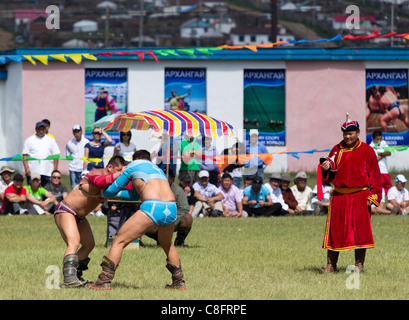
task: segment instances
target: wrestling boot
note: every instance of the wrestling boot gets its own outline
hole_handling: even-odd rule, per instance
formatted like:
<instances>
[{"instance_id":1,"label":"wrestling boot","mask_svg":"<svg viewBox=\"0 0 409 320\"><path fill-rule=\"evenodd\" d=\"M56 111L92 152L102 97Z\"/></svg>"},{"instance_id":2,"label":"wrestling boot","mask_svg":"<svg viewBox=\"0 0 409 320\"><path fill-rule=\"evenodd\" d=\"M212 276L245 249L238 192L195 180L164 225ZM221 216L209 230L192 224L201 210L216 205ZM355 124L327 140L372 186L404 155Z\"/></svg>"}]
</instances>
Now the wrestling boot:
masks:
<instances>
[{"instance_id":1,"label":"wrestling boot","mask_svg":"<svg viewBox=\"0 0 409 320\"><path fill-rule=\"evenodd\" d=\"M86 259L78 261L77 276L77 278L80 280L83 285L84 286L91 282L87 281L89 280L85 280L82 278L83 272L83 271L88 270L88 266L90 259L88 256Z\"/></svg>"},{"instance_id":2,"label":"wrestling boot","mask_svg":"<svg viewBox=\"0 0 409 320\"><path fill-rule=\"evenodd\" d=\"M82 282L78 279L77 275L77 271L79 264L78 259L78 255L76 254L69 254L64 257L63 262L63 275L64 279L62 284L60 285L63 287L79 287L83 286Z\"/></svg>"},{"instance_id":3,"label":"wrestling boot","mask_svg":"<svg viewBox=\"0 0 409 320\"><path fill-rule=\"evenodd\" d=\"M339 252L330 250L328 250L327 257L327 265L325 269L321 269L321 273L325 274L328 273L333 273L337 271L337 261L339 256Z\"/></svg>"},{"instance_id":4,"label":"wrestling boot","mask_svg":"<svg viewBox=\"0 0 409 320\"><path fill-rule=\"evenodd\" d=\"M185 282L183 276L183 274L180 262L180 267L176 267L176 266L166 261L167 263L166 267L172 275L172 283L171 285L167 284L165 288L170 289L174 289L178 290L182 289L186 289Z\"/></svg>"},{"instance_id":5,"label":"wrestling boot","mask_svg":"<svg viewBox=\"0 0 409 320\"><path fill-rule=\"evenodd\" d=\"M355 249L355 266L357 269L359 273L364 272L364 264L366 252L366 249Z\"/></svg>"},{"instance_id":6,"label":"wrestling boot","mask_svg":"<svg viewBox=\"0 0 409 320\"><path fill-rule=\"evenodd\" d=\"M113 279L115 275L116 268L115 267L115 263L110 259L106 256L104 256L101 263L102 271L99 275L96 282L91 284L87 286L92 289L101 289L110 290L111 288L110 284Z\"/></svg>"}]
</instances>

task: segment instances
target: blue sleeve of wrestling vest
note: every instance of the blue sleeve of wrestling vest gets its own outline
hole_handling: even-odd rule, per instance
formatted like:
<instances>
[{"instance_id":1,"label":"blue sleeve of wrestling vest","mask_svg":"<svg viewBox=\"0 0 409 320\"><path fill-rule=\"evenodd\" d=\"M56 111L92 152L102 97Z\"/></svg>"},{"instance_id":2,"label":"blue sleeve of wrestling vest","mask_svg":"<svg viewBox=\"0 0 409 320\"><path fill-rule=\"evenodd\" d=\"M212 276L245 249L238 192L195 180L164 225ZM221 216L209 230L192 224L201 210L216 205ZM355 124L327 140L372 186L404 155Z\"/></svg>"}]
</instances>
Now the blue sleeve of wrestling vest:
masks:
<instances>
[{"instance_id":1,"label":"blue sleeve of wrestling vest","mask_svg":"<svg viewBox=\"0 0 409 320\"><path fill-rule=\"evenodd\" d=\"M122 190L119 195L120 195L120 199L123 200L132 201L136 201L140 200L140 197L138 193L137 193L135 189L130 189L132 190Z\"/></svg>"},{"instance_id":2,"label":"blue sleeve of wrestling vest","mask_svg":"<svg viewBox=\"0 0 409 320\"><path fill-rule=\"evenodd\" d=\"M121 190L127 186L131 179L130 176L131 170L128 170L131 168L127 168L108 188L103 191L103 196L107 198L111 198L117 195Z\"/></svg>"}]
</instances>

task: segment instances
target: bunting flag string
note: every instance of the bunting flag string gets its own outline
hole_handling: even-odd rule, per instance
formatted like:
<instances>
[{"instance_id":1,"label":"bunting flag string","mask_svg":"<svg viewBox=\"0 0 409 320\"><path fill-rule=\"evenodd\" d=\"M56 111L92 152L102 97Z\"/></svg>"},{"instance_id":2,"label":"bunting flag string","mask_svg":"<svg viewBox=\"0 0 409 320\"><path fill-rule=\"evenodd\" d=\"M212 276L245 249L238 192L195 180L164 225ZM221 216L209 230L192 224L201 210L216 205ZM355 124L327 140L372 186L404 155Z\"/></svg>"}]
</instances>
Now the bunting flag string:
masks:
<instances>
[{"instance_id":1,"label":"bunting flag string","mask_svg":"<svg viewBox=\"0 0 409 320\"><path fill-rule=\"evenodd\" d=\"M354 40L361 40L379 38L386 38L395 37L404 38L409 40L409 33L397 34L397 32L392 32L385 34L379 34L379 31L375 31L367 35L362 35L356 36L349 34L343 36L339 34L329 39L324 38L315 40L307 40L303 39L299 40L280 41L266 44L244 45L223 45L215 47L195 48L162 49L152 50L136 50L114 51L110 50L98 52L84 53L66 53L58 54L26 55L8 55L0 56L0 64L4 64L12 61L20 63L24 60L31 62L35 66L39 60L43 65L48 65L50 58L56 60L67 63L70 60L79 64L85 59L90 60L98 60L97 56L115 57L115 55L136 55L141 62L145 59L145 54L151 57L154 61L159 62L158 56L171 56L180 57L181 55L195 58L197 54L204 55L212 55L217 51L228 49L247 49L256 53L258 49L267 48L271 48L279 46L327 42Z\"/></svg>"}]
</instances>

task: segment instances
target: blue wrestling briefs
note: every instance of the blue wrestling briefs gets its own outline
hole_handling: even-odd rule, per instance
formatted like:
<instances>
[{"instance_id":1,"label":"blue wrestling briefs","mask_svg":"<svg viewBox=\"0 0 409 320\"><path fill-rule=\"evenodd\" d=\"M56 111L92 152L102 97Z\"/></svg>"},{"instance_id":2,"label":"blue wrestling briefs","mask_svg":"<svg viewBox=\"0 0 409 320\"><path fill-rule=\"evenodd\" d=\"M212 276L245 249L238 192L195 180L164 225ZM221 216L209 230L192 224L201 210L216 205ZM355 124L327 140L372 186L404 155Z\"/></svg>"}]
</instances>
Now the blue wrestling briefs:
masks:
<instances>
[{"instance_id":1,"label":"blue wrestling briefs","mask_svg":"<svg viewBox=\"0 0 409 320\"><path fill-rule=\"evenodd\" d=\"M172 223L176 220L177 208L175 202L170 201L150 200L146 200L141 204L140 209L157 225L166 226Z\"/></svg>"}]
</instances>

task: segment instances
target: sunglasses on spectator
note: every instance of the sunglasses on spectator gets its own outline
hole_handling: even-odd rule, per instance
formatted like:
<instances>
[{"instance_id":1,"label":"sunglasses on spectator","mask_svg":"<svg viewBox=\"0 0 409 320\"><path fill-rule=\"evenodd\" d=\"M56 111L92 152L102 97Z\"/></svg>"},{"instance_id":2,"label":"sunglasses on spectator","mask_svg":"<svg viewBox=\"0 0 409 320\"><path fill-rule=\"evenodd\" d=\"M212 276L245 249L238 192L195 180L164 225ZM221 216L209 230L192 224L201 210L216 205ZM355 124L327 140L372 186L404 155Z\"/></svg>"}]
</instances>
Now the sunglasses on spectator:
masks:
<instances>
[{"instance_id":1,"label":"sunglasses on spectator","mask_svg":"<svg viewBox=\"0 0 409 320\"><path fill-rule=\"evenodd\" d=\"M92 134L101 135L103 134L100 132L92 132Z\"/></svg>"},{"instance_id":2,"label":"sunglasses on spectator","mask_svg":"<svg viewBox=\"0 0 409 320\"><path fill-rule=\"evenodd\" d=\"M53 176L50 178L57 179L62 179L62 177L60 176Z\"/></svg>"}]
</instances>

